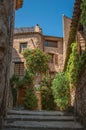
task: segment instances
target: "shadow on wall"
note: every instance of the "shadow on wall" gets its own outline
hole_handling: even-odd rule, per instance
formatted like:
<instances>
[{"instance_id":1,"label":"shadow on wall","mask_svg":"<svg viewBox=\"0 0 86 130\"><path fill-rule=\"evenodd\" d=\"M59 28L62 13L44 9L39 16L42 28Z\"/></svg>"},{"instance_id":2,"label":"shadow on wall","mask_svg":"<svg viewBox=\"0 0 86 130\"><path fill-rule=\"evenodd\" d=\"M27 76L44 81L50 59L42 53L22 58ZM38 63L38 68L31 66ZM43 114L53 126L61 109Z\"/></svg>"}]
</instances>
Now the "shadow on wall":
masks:
<instances>
[{"instance_id":1,"label":"shadow on wall","mask_svg":"<svg viewBox=\"0 0 86 130\"><path fill-rule=\"evenodd\" d=\"M20 89L18 89L18 86L22 87L23 83L22 85L22 80L20 83L20 79L22 79L24 75L25 71L24 59L22 54L20 54L14 47L12 50L12 57L10 69L10 84L12 92L13 100L12 106L15 107L17 104L18 106L18 103L19 99L21 103L22 101L21 97L22 99L21 95L23 94L24 95L26 88L25 90L20 92ZM20 95L20 99L19 97Z\"/></svg>"},{"instance_id":2,"label":"shadow on wall","mask_svg":"<svg viewBox=\"0 0 86 130\"><path fill-rule=\"evenodd\" d=\"M83 69L81 76L76 87L77 88L76 91L76 105L75 107L77 114L81 117L79 118L81 122L85 125L85 129L86 127L86 66L84 66Z\"/></svg>"}]
</instances>

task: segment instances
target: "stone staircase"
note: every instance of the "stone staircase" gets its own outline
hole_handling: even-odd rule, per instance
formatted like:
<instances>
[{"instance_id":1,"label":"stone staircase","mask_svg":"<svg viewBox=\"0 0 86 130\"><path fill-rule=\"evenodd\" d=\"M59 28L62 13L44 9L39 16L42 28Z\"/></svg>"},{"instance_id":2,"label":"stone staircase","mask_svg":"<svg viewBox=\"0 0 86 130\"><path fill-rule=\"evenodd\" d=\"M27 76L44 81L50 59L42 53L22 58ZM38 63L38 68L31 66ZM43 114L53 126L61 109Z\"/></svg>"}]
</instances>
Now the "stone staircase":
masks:
<instances>
[{"instance_id":1,"label":"stone staircase","mask_svg":"<svg viewBox=\"0 0 86 130\"><path fill-rule=\"evenodd\" d=\"M64 113L57 111L28 111L20 110L22 111L18 110L20 111L10 110L12 111L9 111L7 116L4 122L4 126L3 130L84 130L84 129L77 121L76 123L76 119L73 116L69 115L65 115Z\"/></svg>"}]
</instances>

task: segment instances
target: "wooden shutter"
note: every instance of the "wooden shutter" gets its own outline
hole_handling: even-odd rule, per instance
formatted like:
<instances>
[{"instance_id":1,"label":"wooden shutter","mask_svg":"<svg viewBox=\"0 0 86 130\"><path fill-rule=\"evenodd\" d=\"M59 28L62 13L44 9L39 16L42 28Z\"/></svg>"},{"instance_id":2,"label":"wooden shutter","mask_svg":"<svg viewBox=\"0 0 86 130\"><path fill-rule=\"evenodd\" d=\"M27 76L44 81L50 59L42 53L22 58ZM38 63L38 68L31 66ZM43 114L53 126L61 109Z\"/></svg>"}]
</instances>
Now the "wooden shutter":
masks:
<instances>
[{"instance_id":1,"label":"wooden shutter","mask_svg":"<svg viewBox=\"0 0 86 130\"><path fill-rule=\"evenodd\" d=\"M17 76L23 76L24 74L24 63L22 62L16 62L15 65L14 70L14 74Z\"/></svg>"}]
</instances>

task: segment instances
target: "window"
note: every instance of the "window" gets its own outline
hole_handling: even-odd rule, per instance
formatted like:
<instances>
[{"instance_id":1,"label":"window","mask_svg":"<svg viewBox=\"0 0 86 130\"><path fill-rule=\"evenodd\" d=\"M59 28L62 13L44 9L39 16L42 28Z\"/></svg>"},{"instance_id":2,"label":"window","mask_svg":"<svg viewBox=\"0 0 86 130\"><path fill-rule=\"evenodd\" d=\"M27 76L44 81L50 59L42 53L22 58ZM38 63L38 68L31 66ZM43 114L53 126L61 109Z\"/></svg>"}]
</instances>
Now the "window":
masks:
<instances>
[{"instance_id":1,"label":"window","mask_svg":"<svg viewBox=\"0 0 86 130\"><path fill-rule=\"evenodd\" d=\"M21 54L24 50L25 49L27 48L27 43L26 42L24 43L20 43L20 52Z\"/></svg>"},{"instance_id":2,"label":"window","mask_svg":"<svg viewBox=\"0 0 86 130\"><path fill-rule=\"evenodd\" d=\"M52 41L46 40L45 42L45 46L48 47L53 47L57 48L58 46L57 41Z\"/></svg>"},{"instance_id":3,"label":"window","mask_svg":"<svg viewBox=\"0 0 86 130\"><path fill-rule=\"evenodd\" d=\"M22 62L15 62L14 69L14 74L17 76L23 76L24 74L24 63Z\"/></svg>"}]
</instances>

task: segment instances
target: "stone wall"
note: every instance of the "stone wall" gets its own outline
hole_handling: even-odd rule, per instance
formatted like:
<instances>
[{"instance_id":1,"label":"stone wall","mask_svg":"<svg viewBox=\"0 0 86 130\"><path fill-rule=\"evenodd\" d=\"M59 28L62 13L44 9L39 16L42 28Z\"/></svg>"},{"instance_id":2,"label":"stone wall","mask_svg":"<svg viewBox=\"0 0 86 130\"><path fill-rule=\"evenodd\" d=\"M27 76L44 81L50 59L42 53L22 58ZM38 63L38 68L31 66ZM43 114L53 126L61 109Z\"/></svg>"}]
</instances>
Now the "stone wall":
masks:
<instances>
[{"instance_id":1,"label":"stone wall","mask_svg":"<svg viewBox=\"0 0 86 130\"><path fill-rule=\"evenodd\" d=\"M41 33L39 29L38 31L34 29L37 27L31 27L29 28L23 28L15 29L14 34L14 40L13 44L12 57L11 67L11 71L10 78L14 73L14 63L17 62L24 62L25 64L25 60L22 54L21 52L20 54L20 44L23 43L27 43L27 48L31 49L38 48L42 49L45 52L50 54L54 54L54 59L54 63L49 63L49 67L51 72L60 72L63 68L63 39L61 38L50 36L45 36L42 34L42 30ZM45 42L46 40L57 41L57 43L58 47L47 47L45 46ZM55 64L55 57L56 59L57 57L58 64ZM36 26L40 28L37 24ZM56 57L55 56L56 54L58 56Z\"/></svg>"},{"instance_id":2,"label":"stone wall","mask_svg":"<svg viewBox=\"0 0 86 130\"><path fill-rule=\"evenodd\" d=\"M58 47L57 48L53 47L46 47L45 45L44 50L46 53L53 54L54 56L54 63L49 63L49 67L51 72L59 72L63 70L63 43L62 39L59 40L58 38L57 41ZM55 55L57 55L57 64L55 64Z\"/></svg>"},{"instance_id":3,"label":"stone wall","mask_svg":"<svg viewBox=\"0 0 86 130\"><path fill-rule=\"evenodd\" d=\"M80 79L79 80L78 85L76 87L76 110L79 115L81 118L80 118L82 122L83 120L83 122L86 126L86 64L85 67L83 67Z\"/></svg>"},{"instance_id":4,"label":"stone wall","mask_svg":"<svg viewBox=\"0 0 86 130\"><path fill-rule=\"evenodd\" d=\"M64 54L63 61L65 62L66 55L66 51L68 42L69 34L71 22L71 19L64 15L63 18L63 29L64 33L63 44L63 56Z\"/></svg>"},{"instance_id":5,"label":"stone wall","mask_svg":"<svg viewBox=\"0 0 86 130\"><path fill-rule=\"evenodd\" d=\"M27 48L32 49L39 47L40 48L43 50L43 43L42 36L40 34L36 33L30 34L32 33L29 34L15 35L14 36L13 46L12 53L11 70L10 73L10 78L14 73L14 63L17 62L24 62L25 63L24 66L26 66L25 60L22 53L20 53L20 44L23 43L27 43Z\"/></svg>"},{"instance_id":6,"label":"stone wall","mask_svg":"<svg viewBox=\"0 0 86 130\"><path fill-rule=\"evenodd\" d=\"M13 16L14 6L14 1L12 0L13 1L9 0L0 0L0 130L1 128L1 120L6 113L6 110L8 105L9 89L10 91L9 84L9 72L10 68L11 54L12 44L12 40L11 38L13 30L12 30L13 28L12 21L14 21L13 17L11 16Z\"/></svg>"}]
</instances>

